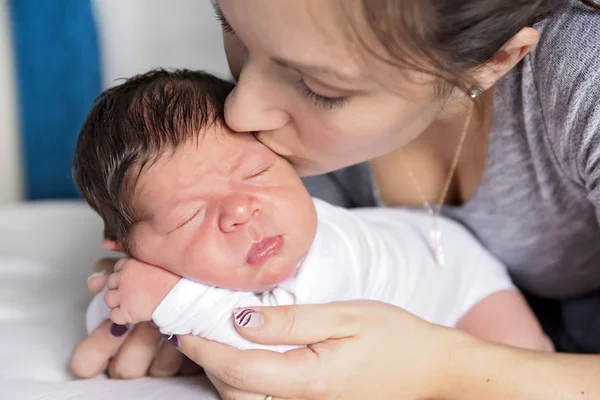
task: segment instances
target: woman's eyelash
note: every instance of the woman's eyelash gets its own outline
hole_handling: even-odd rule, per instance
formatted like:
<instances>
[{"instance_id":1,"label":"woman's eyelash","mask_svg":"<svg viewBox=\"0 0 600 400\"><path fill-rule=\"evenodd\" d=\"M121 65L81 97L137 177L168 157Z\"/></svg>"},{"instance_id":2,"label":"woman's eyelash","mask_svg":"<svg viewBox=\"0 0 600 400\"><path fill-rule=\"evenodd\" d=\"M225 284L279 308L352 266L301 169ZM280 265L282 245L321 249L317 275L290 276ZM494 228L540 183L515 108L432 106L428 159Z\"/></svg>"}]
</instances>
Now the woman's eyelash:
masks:
<instances>
[{"instance_id":1,"label":"woman's eyelash","mask_svg":"<svg viewBox=\"0 0 600 400\"><path fill-rule=\"evenodd\" d=\"M234 31L225 18L222 13L220 9L215 7L215 10L216 18L219 22L221 26L224 31L225 32L229 34L234 34L235 32Z\"/></svg>"},{"instance_id":2,"label":"woman's eyelash","mask_svg":"<svg viewBox=\"0 0 600 400\"><path fill-rule=\"evenodd\" d=\"M331 109L342 107L346 101L346 97L329 97L317 94L307 85L303 79L300 79L298 82L303 93L307 97L316 105L330 110Z\"/></svg>"}]
</instances>

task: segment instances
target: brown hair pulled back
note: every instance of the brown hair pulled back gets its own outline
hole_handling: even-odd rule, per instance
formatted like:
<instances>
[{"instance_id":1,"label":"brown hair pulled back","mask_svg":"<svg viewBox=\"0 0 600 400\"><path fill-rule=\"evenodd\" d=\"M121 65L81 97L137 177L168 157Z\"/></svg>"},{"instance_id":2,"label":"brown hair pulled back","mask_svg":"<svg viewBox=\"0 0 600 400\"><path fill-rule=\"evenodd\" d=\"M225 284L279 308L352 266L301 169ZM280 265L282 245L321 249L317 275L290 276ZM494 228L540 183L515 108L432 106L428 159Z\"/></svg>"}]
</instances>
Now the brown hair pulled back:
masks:
<instances>
[{"instance_id":1,"label":"brown hair pulled back","mask_svg":"<svg viewBox=\"0 0 600 400\"><path fill-rule=\"evenodd\" d=\"M507 41L522 29L534 25L565 4L567 0L376 0L358 0L358 11L362 20L356 21L356 9L349 9L347 0L340 0L340 5L350 21L351 34L361 47L376 57L391 65L427 73L439 78L440 85L438 91L441 95L453 87L459 87L466 91L474 83L469 75L473 70L489 61L502 47ZM374 50L369 36L361 32L364 23L384 51ZM600 5L593 0L580 0L592 8L600 9Z\"/></svg>"}]
</instances>

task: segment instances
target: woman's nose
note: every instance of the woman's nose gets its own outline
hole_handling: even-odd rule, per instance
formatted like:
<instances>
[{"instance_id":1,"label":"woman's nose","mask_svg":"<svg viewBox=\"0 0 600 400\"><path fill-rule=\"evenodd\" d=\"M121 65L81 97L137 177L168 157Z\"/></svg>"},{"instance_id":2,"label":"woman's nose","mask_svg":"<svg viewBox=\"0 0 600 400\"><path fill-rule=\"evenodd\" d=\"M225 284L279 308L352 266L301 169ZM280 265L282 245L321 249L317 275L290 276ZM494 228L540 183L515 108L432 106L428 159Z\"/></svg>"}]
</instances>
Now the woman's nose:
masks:
<instances>
[{"instance_id":1,"label":"woman's nose","mask_svg":"<svg viewBox=\"0 0 600 400\"><path fill-rule=\"evenodd\" d=\"M250 196L242 195L235 195L223 200L221 204L221 211L219 217L219 227L222 232L226 233L230 233L243 226L252 220L252 218L260 214L261 210L258 200Z\"/></svg>"},{"instance_id":2,"label":"woman's nose","mask_svg":"<svg viewBox=\"0 0 600 400\"><path fill-rule=\"evenodd\" d=\"M290 118L287 112L282 106L283 102L282 95L279 95L276 84L270 84L257 72L253 72L252 66L247 64L241 72L237 85L226 100L225 107L225 120L230 129L239 132L248 132L271 131L279 129L286 125Z\"/></svg>"}]
</instances>

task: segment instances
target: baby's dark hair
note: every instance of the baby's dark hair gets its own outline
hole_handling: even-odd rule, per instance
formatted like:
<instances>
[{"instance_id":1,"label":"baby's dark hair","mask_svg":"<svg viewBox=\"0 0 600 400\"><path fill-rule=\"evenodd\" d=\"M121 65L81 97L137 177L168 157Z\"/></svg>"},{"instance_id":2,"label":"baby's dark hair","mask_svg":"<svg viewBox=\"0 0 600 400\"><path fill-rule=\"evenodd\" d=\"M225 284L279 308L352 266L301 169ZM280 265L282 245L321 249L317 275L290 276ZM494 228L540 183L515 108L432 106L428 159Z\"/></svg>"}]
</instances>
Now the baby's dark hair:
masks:
<instances>
[{"instance_id":1,"label":"baby's dark hair","mask_svg":"<svg viewBox=\"0 0 600 400\"><path fill-rule=\"evenodd\" d=\"M121 242L125 248L129 247L128 234L137 217L127 201L126 186L129 192L131 178L129 174L135 165L138 176L143 168L155 162L164 152L173 151L190 139L200 139L197 135L215 123L222 123L225 99L233 88L233 84L201 71L180 70L170 71L159 69L128 79L123 83L105 91L95 100L81 130L76 147L73 166L73 177L90 206L103 218L105 238Z\"/></svg>"}]
</instances>

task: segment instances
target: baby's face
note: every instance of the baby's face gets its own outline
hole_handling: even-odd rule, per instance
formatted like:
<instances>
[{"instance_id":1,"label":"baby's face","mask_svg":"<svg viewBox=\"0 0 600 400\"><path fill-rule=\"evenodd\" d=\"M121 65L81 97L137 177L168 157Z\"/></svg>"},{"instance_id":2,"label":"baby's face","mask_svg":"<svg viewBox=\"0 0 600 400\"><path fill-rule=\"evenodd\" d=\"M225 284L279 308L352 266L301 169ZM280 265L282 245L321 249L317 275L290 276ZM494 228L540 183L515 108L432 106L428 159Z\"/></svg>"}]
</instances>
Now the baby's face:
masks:
<instances>
[{"instance_id":1,"label":"baby's face","mask_svg":"<svg viewBox=\"0 0 600 400\"><path fill-rule=\"evenodd\" d=\"M250 134L233 134L225 128L215 126L202 135L199 141L193 140L178 149L173 155L165 154L151 167L144 169L133 192L132 205L140 219L131 230L133 256L145 262L162 267L178 275L207 284L233 290L262 291L272 288L292 275L298 263L311 246L316 230L316 213L311 198L291 165L259 142Z\"/></svg>"}]
</instances>

